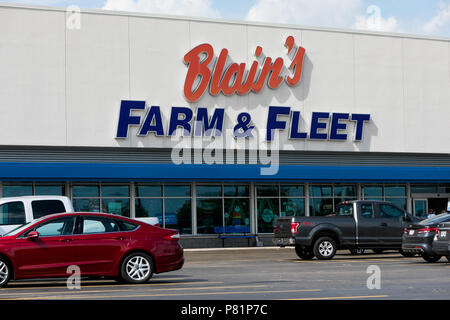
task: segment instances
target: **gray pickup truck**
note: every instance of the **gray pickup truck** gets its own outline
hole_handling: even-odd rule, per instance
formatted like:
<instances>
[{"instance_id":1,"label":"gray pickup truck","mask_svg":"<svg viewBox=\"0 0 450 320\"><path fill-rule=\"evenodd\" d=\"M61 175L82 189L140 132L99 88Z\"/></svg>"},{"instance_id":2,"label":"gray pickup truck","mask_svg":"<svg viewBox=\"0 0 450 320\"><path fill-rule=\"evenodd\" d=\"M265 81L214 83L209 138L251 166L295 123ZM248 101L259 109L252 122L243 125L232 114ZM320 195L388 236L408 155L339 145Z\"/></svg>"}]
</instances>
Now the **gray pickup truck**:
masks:
<instances>
[{"instance_id":1,"label":"gray pickup truck","mask_svg":"<svg viewBox=\"0 0 450 320\"><path fill-rule=\"evenodd\" d=\"M278 217L274 227L274 244L282 247L287 246L295 246L297 255L303 259L312 259L314 256L321 260L332 259L338 249L348 249L353 253L363 252L366 248L380 254L383 250L398 250L405 256L413 255L402 251L402 235L406 224L421 220L392 203L383 201L370 201L358 200L343 202L337 205L336 212L328 216L302 217L304 216Z\"/></svg>"}]
</instances>

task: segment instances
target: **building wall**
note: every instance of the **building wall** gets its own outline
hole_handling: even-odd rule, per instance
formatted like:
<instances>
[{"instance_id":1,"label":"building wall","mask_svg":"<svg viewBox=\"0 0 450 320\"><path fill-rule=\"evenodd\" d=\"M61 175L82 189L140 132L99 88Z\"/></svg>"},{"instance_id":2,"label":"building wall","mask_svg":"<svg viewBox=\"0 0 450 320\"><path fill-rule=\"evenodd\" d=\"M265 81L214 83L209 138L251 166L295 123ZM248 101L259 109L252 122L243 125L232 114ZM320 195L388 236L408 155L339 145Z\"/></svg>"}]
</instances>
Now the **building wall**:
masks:
<instances>
[{"instance_id":1,"label":"building wall","mask_svg":"<svg viewBox=\"0 0 450 320\"><path fill-rule=\"evenodd\" d=\"M344 142L322 141L295 141L287 139L287 130L281 134L282 149L293 150L437 153L450 153L447 109L450 104L450 42L445 39L432 39L402 35L395 35L231 22L87 11L82 13L80 30L66 29L66 12L58 9L42 9L1 5L0 10L0 113L0 145L7 145L169 148L175 144L167 137L136 137L137 128L131 128L128 139L115 139L120 103L123 99L144 100L150 105L161 105L165 124L172 106L206 107L211 110L218 106L226 109L226 128L232 128L237 114L245 109L250 113L257 128L265 128L268 105L289 106L301 111L305 117L303 124L309 123L312 111L356 113L370 113L372 118L365 128L363 141L355 142L350 139ZM248 67L254 59L253 53L257 45L261 45L266 56L287 58L284 41L288 35L294 36L297 44L306 49L302 79L299 85L291 88L284 84L275 90L265 87L260 93L229 97L205 95L196 103L188 103L182 93L187 68L182 61L184 54L197 45L206 42L213 45L216 57L222 48L228 48L232 62L246 62ZM349 132L353 131L353 124L349 124Z\"/></svg>"}]
</instances>

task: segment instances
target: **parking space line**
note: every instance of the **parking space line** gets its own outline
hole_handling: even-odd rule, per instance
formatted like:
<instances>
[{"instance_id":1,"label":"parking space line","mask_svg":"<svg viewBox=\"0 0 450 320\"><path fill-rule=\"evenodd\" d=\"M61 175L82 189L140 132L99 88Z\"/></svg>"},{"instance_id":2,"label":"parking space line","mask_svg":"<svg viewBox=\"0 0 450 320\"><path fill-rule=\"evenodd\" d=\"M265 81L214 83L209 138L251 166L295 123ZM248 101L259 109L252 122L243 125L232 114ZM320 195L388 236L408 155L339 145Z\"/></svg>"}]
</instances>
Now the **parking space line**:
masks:
<instances>
[{"instance_id":1,"label":"parking space line","mask_svg":"<svg viewBox=\"0 0 450 320\"><path fill-rule=\"evenodd\" d=\"M162 283L157 283L135 284L108 284L108 283L101 285L85 285L84 287L82 282L81 284L81 288L99 288L106 287L110 288L125 287L142 287L165 286L170 286L184 284L182 285L191 284L219 284L224 282L197 281L188 281L186 282ZM67 286L52 286L44 287L8 287L0 289L0 292L7 290L41 290L46 288L49 289L67 288ZM52 284L49 282L45 284Z\"/></svg>"},{"instance_id":2,"label":"parking space line","mask_svg":"<svg viewBox=\"0 0 450 320\"><path fill-rule=\"evenodd\" d=\"M123 295L102 295L94 296L90 295L66 296L50 296L40 297L24 298L6 299L9 300L44 300L48 299L52 300L77 299L100 299L123 298L134 298L157 297L182 296L203 295L206 293L191 292L187 293L172 293L150 294ZM305 289L303 290L284 290L252 291L247 291L225 292L227 291L219 292L208 292L207 295L225 295L248 294L257 294L280 293L309 292L315 292L322 291L319 289Z\"/></svg>"},{"instance_id":3,"label":"parking space line","mask_svg":"<svg viewBox=\"0 0 450 320\"><path fill-rule=\"evenodd\" d=\"M351 299L368 299L373 298L371 299L382 298L387 298L390 296L388 295L374 295L372 296L353 296L333 297L318 297L314 298L314 297L308 298L288 299L285 300L332 300Z\"/></svg>"},{"instance_id":4,"label":"parking space line","mask_svg":"<svg viewBox=\"0 0 450 320\"><path fill-rule=\"evenodd\" d=\"M230 286L214 286L200 287L178 288L151 288L152 291L172 291L195 290L202 290L225 289L230 289L253 288L263 288L268 286L266 285L232 285ZM38 297L33 297L38 299L56 295L56 294L61 295L87 294L85 295L89 297L89 294L94 293L109 293L124 292L137 291L134 289L118 289L116 290L92 290L80 291L82 290L70 291L68 290L66 291L48 292ZM13 293L2 293L0 296L17 296L17 294ZM27 292L25 293L19 293L18 296L25 295L32 295L36 296L35 292L31 293Z\"/></svg>"},{"instance_id":5,"label":"parking space line","mask_svg":"<svg viewBox=\"0 0 450 320\"><path fill-rule=\"evenodd\" d=\"M337 260L339 259L333 260L322 261L316 260L317 261L299 260L295 260L291 262L300 263L360 263L369 262L367 263L379 262L383 263L384 262L394 262L403 264L405 263L417 261L406 258L402 260L388 259L362 259L348 260L350 259L342 260Z\"/></svg>"}]
</instances>

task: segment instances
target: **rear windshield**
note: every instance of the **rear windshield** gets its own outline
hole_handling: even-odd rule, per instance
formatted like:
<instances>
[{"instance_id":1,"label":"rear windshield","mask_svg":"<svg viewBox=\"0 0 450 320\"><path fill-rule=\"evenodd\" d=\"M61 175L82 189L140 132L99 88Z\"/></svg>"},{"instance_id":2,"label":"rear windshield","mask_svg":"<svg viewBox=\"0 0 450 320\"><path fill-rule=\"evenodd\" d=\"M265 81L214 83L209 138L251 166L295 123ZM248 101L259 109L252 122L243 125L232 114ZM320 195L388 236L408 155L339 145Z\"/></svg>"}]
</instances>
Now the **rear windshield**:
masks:
<instances>
[{"instance_id":1,"label":"rear windshield","mask_svg":"<svg viewBox=\"0 0 450 320\"><path fill-rule=\"evenodd\" d=\"M450 214L448 213L444 214L441 214L425 220L422 220L419 224L423 225L438 224L442 222L445 222L450 220Z\"/></svg>"},{"instance_id":2,"label":"rear windshield","mask_svg":"<svg viewBox=\"0 0 450 320\"><path fill-rule=\"evenodd\" d=\"M353 216L353 205L352 203L344 204L340 203L342 204L338 204L336 208L336 216Z\"/></svg>"}]
</instances>

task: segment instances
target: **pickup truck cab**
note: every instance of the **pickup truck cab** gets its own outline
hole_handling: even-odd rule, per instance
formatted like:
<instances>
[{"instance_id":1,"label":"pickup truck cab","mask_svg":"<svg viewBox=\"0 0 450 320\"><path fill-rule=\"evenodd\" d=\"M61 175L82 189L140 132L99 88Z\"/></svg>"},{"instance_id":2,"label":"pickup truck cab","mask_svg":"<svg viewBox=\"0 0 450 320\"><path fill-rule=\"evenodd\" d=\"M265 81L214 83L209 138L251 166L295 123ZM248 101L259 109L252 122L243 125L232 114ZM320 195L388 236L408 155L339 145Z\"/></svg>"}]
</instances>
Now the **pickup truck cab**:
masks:
<instances>
[{"instance_id":1,"label":"pickup truck cab","mask_svg":"<svg viewBox=\"0 0 450 320\"><path fill-rule=\"evenodd\" d=\"M68 197L62 196L24 196L20 197L8 197L0 198L0 236L14 229L19 226L46 215L57 213L74 212L74 209L71 201Z\"/></svg>"},{"instance_id":2,"label":"pickup truck cab","mask_svg":"<svg viewBox=\"0 0 450 320\"><path fill-rule=\"evenodd\" d=\"M72 202L67 196L54 196L48 195L46 196L32 196L8 197L0 198L0 235L5 234L19 226L46 215L57 213L71 213L75 212ZM142 217L134 219L156 226L160 226L159 217Z\"/></svg>"},{"instance_id":3,"label":"pickup truck cab","mask_svg":"<svg viewBox=\"0 0 450 320\"><path fill-rule=\"evenodd\" d=\"M298 216L284 217L278 217L275 223L273 242L279 246L295 246L297 255L303 259L311 259L315 256L321 260L332 259L338 249L362 250L371 249L378 253L384 250L399 250L404 256L412 256L402 250L402 237L406 223L421 221L392 203L383 201L372 201L356 200L343 202L337 205L336 212L328 216L302 217Z\"/></svg>"}]
</instances>

